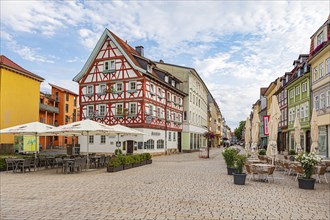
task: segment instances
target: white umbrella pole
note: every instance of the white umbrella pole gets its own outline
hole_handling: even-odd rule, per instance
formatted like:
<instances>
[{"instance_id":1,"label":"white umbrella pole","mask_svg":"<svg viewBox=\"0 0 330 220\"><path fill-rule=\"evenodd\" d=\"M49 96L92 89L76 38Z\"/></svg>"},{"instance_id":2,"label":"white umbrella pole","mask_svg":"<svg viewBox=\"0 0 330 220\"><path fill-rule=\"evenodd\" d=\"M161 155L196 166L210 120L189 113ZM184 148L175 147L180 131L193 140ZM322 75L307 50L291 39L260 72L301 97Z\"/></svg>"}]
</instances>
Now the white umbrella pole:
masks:
<instances>
[{"instance_id":1,"label":"white umbrella pole","mask_svg":"<svg viewBox=\"0 0 330 220\"><path fill-rule=\"evenodd\" d=\"M37 141L38 143L37 139L38 141L37 137L38 137L36 132L35 137L36 142L35 147L35 160L37 157L37 146L38 144Z\"/></svg>"},{"instance_id":2,"label":"white umbrella pole","mask_svg":"<svg viewBox=\"0 0 330 220\"><path fill-rule=\"evenodd\" d=\"M89 132L87 132L87 169L89 169Z\"/></svg>"}]
</instances>

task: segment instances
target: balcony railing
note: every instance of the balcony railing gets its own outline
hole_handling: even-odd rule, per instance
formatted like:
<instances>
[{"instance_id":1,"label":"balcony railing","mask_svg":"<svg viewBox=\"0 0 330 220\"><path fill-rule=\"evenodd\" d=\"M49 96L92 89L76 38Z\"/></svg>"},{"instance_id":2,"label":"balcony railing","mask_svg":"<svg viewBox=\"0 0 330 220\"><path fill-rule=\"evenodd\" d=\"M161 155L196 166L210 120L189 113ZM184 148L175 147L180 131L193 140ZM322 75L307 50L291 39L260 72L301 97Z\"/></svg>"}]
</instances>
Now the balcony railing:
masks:
<instances>
[{"instance_id":1,"label":"balcony railing","mask_svg":"<svg viewBox=\"0 0 330 220\"><path fill-rule=\"evenodd\" d=\"M56 107L51 106L40 103L39 109L45 111L55 113L59 113L59 109Z\"/></svg>"}]
</instances>

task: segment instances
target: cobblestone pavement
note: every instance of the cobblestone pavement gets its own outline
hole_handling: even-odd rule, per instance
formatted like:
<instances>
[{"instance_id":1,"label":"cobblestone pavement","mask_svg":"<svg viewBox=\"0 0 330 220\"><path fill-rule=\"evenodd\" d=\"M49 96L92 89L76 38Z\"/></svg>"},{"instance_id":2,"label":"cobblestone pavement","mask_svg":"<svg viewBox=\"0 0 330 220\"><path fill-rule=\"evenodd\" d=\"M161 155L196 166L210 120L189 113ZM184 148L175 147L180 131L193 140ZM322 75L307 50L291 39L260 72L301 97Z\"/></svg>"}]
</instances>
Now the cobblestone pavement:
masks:
<instances>
[{"instance_id":1,"label":"cobblestone pavement","mask_svg":"<svg viewBox=\"0 0 330 220\"><path fill-rule=\"evenodd\" d=\"M115 173L107 173L104 169L72 174L57 174L55 169L21 174L1 172L1 188L0 219L110 219L330 219L330 184L323 183L315 185L315 190L303 190L298 188L298 183L294 181L294 177L284 175L276 170L274 183L269 183L249 181L243 186L234 185L232 176L226 175L226 168L221 153L221 149L212 149L210 159L204 159L198 158L198 153L189 153L185 154L155 157L152 164Z\"/></svg>"}]
</instances>

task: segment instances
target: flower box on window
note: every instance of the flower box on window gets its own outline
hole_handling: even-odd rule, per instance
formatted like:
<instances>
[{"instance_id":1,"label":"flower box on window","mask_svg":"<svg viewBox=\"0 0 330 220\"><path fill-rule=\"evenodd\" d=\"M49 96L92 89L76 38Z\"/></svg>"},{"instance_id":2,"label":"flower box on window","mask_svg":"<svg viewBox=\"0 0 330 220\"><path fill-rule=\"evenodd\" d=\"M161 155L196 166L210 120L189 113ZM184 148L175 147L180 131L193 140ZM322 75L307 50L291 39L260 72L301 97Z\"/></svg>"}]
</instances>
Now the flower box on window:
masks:
<instances>
[{"instance_id":1,"label":"flower box on window","mask_svg":"<svg viewBox=\"0 0 330 220\"><path fill-rule=\"evenodd\" d=\"M113 73L117 70L113 69L108 69L110 70L103 70L102 73L105 74Z\"/></svg>"}]
</instances>

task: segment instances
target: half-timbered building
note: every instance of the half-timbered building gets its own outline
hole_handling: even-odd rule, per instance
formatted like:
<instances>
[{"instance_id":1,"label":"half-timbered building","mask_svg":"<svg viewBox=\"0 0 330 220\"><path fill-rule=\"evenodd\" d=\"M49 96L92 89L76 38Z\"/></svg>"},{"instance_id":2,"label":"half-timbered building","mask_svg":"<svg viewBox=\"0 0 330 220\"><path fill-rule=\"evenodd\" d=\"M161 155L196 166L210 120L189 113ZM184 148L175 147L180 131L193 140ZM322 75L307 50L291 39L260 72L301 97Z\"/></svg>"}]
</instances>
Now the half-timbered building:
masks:
<instances>
[{"instance_id":1,"label":"half-timbered building","mask_svg":"<svg viewBox=\"0 0 330 220\"><path fill-rule=\"evenodd\" d=\"M156 153L163 153L177 150L182 128L183 104L183 100L185 93L181 90L182 82L168 72L157 67L154 62L144 56L144 49L141 45L134 49L129 45L106 28L92 53L80 72L72 79L79 84L80 120L83 120L88 118L109 125L121 124L138 130L146 134L142 136L128 136L120 137L120 141L115 137L91 136L88 141L91 151L98 152L112 152L118 146L127 153L131 153L145 151ZM81 147L81 151L84 152L87 141L82 138L79 140Z\"/></svg>"}]
</instances>

